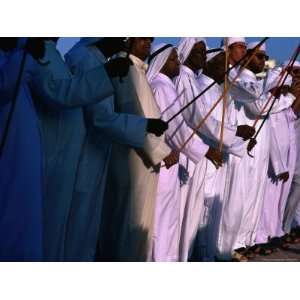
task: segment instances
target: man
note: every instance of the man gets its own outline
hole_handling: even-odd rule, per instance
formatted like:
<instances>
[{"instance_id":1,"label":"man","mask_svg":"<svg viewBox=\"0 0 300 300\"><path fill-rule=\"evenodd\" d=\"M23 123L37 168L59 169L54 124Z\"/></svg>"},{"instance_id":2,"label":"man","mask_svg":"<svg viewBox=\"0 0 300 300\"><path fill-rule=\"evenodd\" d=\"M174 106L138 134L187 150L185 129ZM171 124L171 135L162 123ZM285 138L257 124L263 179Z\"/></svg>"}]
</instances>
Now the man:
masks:
<instances>
[{"instance_id":1,"label":"man","mask_svg":"<svg viewBox=\"0 0 300 300\"><path fill-rule=\"evenodd\" d=\"M110 157L112 142L122 144L138 149L143 147L144 142L147 131L157 135L162 134L156 130L156 122L160 125L159 120L147 119L142 117L128 114L120 114L114 112L114 97L112 95L100 103L93 105L84 108L84 113L86 128L86 135L85 135L79 161L70 212L66 237L65 255L66 260L94 261L95 257L103 202L103 195L106 184L107 169ZM70 68L74 73L81 72L103 65L107 59L122 50L123 44L123 38L84 38L66 54L66 61Z\"/></svg>"},{"instance_id":2,"label":"man","mask_svg":"<svg viewBox=\"0 0 300 300\"><path fill-rule=\"evenodd\" d=\"M238 165L232 182L232 186L229 195L230 199L243 199L243 214L239 226L236 228L237 232L233 248L237 250L233 252L235 258L244 260L248 259L244 255L244 251L245 247L254 245L266 187L268 166L270 153L270 123L267 119L257 139L257 144L251 153L253 157L245 155ZM256 126L258 129L263 120L262 111L269 94L264 93L263 82L256 79L256 74L260 73L264 68L267 57L266 52L266 46L264 43L256 52L245 69L243 69L242 74L235 84L241 88L253 94L256 98L256 102L247 102L235 101L236 113L236 120L237 124L246 123L252 126L258 115L259 120ZM277 112L291 105L292 101L289 96L285 98L281 96L286 99L280 99L273 108L273 112ZM248 44L248 56L252 54L258 42L253 42ZM266 108L263 115L265 115L268 108ZM241 186L241 181L246 183Z\"/></svg>"},{"instance_id":3,"label":"man","mask_svg":"<svg viewBox=\"0 0 300 300\"><path fill-rule=\"evenodd\" d=\"M180 97L181 105L185 105L200 93L204 89L199 86L197 74L204 67L206 58L206 44L204 39L200 38L183 38L180 43L178 49L182 65L180 73L175 82L178 93L185 88L185 93ZM190 235L186 232L185 236L189 235L193 241L197 230L202 231L202 237L207 225L207 221L206 217L208 203L204 201L204 205L199 199L201 194L205 193L205 178L211 177L206 169L211 167L211 173L214 174L216 168L213 164L209 167L207 161L203 161L195 166L189 163L189 168L188 172L192 175L192 180L189 189L188 201L193 217L185 218L184 222L190 223L190 225L185 224L185 230L190 231ZM207 103L211 103L209 93L206 93L186 109L182 113L188 125L192 128L197 128L199 123L205 116L209 110ZM216 120L212 114L205 122L201 128L197 130L198 135L209 145L216 149L216 143L218 143L220 136L221 122ZM241 140L235 136L240 134L240 130L226 122L224 129L224 141L225 147L230 147ZM182 248L183 257L187 257L187 248L184 244L191 246L191 243L186 243L182 241ZM249 126L245 126L247 138L250 138L254 132ZM215 156L221 156L221 153L215 149ZM196 203L201 203L196 210L193 208ZM198 253L202 252L202 249L199 249ZM204 252L200 255L206 255ZM207 191L212 189L206 189Z\"/></svg>"},{"instance_id":4,"label":"man","mask_svg":"<svg viewBox=\"0 0 300 300\"><path fill-rule=\"evenodd\" d=\"M283 225L283 216L294 173L296 160L296 141L295 124L297 111L292 108L296 105L297 98L293 105L277 113L270 114L271 134L271 142L270 159L268 173L268 179L265 196L256 239L256 244L261 244L262 250L266 252L269 246L279 247L282 243L280 238L284 236ZM265 86L268 86L268 81L272 81L274 76L278 80L279 73L276 69L268 72ZM289 88L289 92L296 95L295 87L290 87L292 80L286 80L284 84L284 88ZM282 91L275 92L287 94L282 88ZM269 238L271 244L268 246Z\"/></svg>"},{"instance_id":5,"label":"man","mask_svg":"<svg viewBox=\"0 0 300 300\"><path fill-rule=\"evenodd\" d=\"M227 39L229 54L229 63L230 65L234 65L238 63L245 55L247 50L246 42L244 37L228 37ZM223 47L225 43L225 39L223 39L222 41L222 45Z\"/></svg>"},{"instance_id":6,"label":"man","mask_svg":"<svg viewBox=\"0 0 300 300\"><path fill-rule=\"evenodd\" d=\"M152 261L178 261L179 257L179 246L182 208L181 206L179 170L179 165L177 164L168 169L164 168L160 170L156 202L152 257ZM153 48L149 61L149 68L147 72L147 77L153 90L154 95L163 119L167 120L180 110L180 105L178 101L178 94L172 79L179 75L180 65L176 49L171 44L160 44ZM171 148L178 151L192 132L185 122L182 116L178 115L171 123L166 133L166 141ZM205 145L199 137L196 137L181 151L196 164L208 151L209 146Z\"/></svg>"},{"instance_id":7,"label":"man","mask_svg":"<svg viewBox=\"0 0 300 300\"><path fill-rule=\"evenodd\" d=\"M113 145L105 197L111 200L104 203L104 213L102 227L103 231L100 235L100 247L101 259L121 261L145 261L151 259L152 242L154 219L154 212L159 170L162 160L168 168L177 162L177 154L172 152L170 148L164 143L164 137L159 138L149 133L146 138L142 151L118 145ZM149 85L145 74L146 66L144 62L150 53L152 38L137 37L128 39L128 55L133 64L127 77L113 81L116 92L116 112L131 113L152 118L159 118L160 114L151 89Z\"/></svg>"},{"instance_id":8,"label":"man","mask_svg":"<svg viewBox=\"0 0 300 300\"><path fill-rule=\"evenodd\" d=\"M290 241L294 239L299 240L299 232L298 228L300 223L299 213L300 201L300 162L299 155L300 143L299 145L300 137L300 122L298 118L295 124L296 143L297 155L295 170L294 176L292 178L291 188L288 197L287 203L284 214L283 226L283 230L287 233L291 232L292 236L291 235ZM300 81L300 62L296 61L290 73L293 77L293 81L296 83ZM296 106L295 109L299 109ZM299 118L299 113L297 115ZM284 64L287 65L287 63Z\"/></svg>"},{"instance_id":9,"label":"man","mask_svg":"<svg viewBox=\"0 0 300 300\"><path fill-rule=\"evenodd\" d=\"M28 74L25 67L19 85L16 84L20 70L23 53L14 51L17 45L17 38L0 38L0 140L1 144L0 165L0 242L0 261L42 261L42 151L37 117L36 112L33 106L28 84ZM17 92L14 112L12 116L6 140L4 144L4 139L6 127L12 107L13 95ZM27 53L27 59L31 55Z\"/></svg>"}]
</instances>

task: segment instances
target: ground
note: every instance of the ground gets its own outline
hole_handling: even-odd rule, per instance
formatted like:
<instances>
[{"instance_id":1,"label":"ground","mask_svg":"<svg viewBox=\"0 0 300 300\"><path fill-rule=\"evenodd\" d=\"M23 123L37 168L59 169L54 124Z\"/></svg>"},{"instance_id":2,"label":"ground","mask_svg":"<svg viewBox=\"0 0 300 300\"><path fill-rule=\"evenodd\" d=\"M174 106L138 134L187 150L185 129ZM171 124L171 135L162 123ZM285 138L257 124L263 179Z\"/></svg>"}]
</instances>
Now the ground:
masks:
<instances>
[{"instance_id":1,"label":"ground","mask_svg":"<svg viewBox=\"0 0 300 300\"><path fill-rule=\"evenodd\" d=\"M289 246L289 248L285 250L281 249L267 256L257 256L253 259L252 259L248 261L259 262L300 262L300 243L296 244L294 244Z\"/></svg>"}]
</instances>

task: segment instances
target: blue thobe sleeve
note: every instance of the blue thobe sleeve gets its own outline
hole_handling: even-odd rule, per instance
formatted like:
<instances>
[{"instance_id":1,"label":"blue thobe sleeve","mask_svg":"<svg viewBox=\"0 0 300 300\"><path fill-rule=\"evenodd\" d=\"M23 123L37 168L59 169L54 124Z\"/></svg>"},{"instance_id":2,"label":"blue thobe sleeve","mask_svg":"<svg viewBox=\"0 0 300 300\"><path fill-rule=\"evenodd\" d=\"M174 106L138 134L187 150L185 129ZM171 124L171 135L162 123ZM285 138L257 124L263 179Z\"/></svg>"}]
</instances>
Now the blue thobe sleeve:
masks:
<instances>
[{"instance_id":1,"label":"blue thobe sleeve","mask_svg":"<svg viewBox=\"0 0 300 300\"><path fill-rule=\"evenodd\" d=\"M48 42L50 43L46 43L46 52L43 60L46 62L46 66L40 66L33 75L30 86L35 95L42 99L48 104L65 108L73 108L97 103L98 102L113 94L113 87L109 78L103 65L93 68L91 68L83 72L78 72L73 75L57 50L54 43ZM95 80L96 77L99 80Z\"/></svg>"},{"instance_id":2,"label":"blue thobe sleeve","mask_svg":"<svg viewBox=\"0 0 300 300\"><path fill-rule=\"evenodd\" d=\"M142 148L144 144L147 122L146 118L131 114L118 113L114 111L114 96L112 95L101 102L94 105L87 106L84 111L85 119L86 123L96 132L98 132L103 136L104 135L110 140L117 143L128 145L138 148ZM74 52L69 54L66 60L69 66L75 73L84 72L88 69L103 66L103 62L96 56L97 51L83 47ZM99 80L97 76L92 79L96 82Z\"/></svg>"},{"instance_id":3,"label":"blue thobe sleeve","mask_svg":"<svg viewBox=\"0 0 300 300\"><path fill-rule=\"evenodd\" d=\"M139 148L143 147L146 131L147 121L145 118L131 114L123 114L117 113L113 111L113 100L111 96L100 103L95 105L89 106L84 110L86 123L90 125L95 131L100 133L101 135L105 135L108 139L114 142L121 144L129 145L133 147Z\"/></svg>"}]
</instances>

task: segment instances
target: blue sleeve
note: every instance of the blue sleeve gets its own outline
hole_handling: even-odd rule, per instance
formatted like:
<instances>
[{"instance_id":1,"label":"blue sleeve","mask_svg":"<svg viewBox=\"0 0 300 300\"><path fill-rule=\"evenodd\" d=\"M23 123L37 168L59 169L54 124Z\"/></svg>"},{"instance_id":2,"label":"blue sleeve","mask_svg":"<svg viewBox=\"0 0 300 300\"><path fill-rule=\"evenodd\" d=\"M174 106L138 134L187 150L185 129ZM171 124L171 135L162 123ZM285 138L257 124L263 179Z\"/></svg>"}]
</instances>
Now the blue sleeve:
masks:
<instances>
[{"instance_id":1,"label":"blue sleeve","mask_svg":"<svg viewBox=\"0 0 300 300\"><path fill-rule=\"evenodd\" d=\"M130 114L122 114L114 112L113 107L113 97L109 97L100 103L90 106L85 109L85 118L87 123L97 132L97 131L113 142L127 145L138 148L143 148L146 133L147 119L142 117Z\"/></svg>"},{"instance_id":2,"label":"blue sleeve","mask_svg":"<svg viewBox=\"0 0 300 300\"><path fill-rule=\"evenodd\" d=\"M74 108L94 104L113 94L113 88L110 80L103 65L101 66L81 72L77 72L73 76L68 67L56 49L54 44L48 43L46 46L46 52L44 61L49 63L39 69L32 78L30 86L34 94L47 104L61 108ZM96 77L100 80L95 80Z\"/></svg>"}]
</instances>

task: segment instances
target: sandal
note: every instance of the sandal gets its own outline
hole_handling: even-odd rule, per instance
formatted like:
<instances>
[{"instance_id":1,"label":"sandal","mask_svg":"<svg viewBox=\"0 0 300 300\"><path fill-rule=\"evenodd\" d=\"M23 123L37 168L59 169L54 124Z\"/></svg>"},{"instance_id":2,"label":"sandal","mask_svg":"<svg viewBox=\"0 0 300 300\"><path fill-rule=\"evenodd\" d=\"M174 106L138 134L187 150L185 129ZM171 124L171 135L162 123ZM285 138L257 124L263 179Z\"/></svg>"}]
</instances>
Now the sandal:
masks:
<instances>
[{"instance_id":1,"label":"sandal","mask_svg":"<svg viewBox=\"0 0 300 300\"><path fill-rule=\"evenodd\" d=\"M248 262L248 258L244 255L236 251L233 251L232 254L232 261L239 262Z\"/></svg>"}]
</instances>

